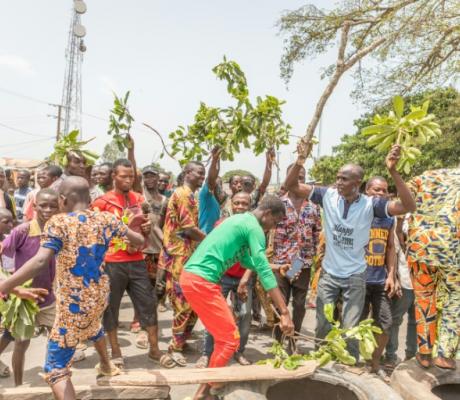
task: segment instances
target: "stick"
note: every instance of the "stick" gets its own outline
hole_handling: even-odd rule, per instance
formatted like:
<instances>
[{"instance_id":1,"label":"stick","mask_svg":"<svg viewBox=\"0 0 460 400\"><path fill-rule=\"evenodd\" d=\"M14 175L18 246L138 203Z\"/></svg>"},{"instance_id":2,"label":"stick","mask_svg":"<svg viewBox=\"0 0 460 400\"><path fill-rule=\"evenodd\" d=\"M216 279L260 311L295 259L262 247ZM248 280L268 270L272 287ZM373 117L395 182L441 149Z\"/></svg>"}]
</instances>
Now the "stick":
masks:
<instances>
[{"instance_id":1,"label":"stick","mask_svg":"<svg viewBox=\"0 0 460 400\"><path fill-rule=\"evenodd\" d=\"M161 134L154 128L146 123L141 123L145 126L151 130L160 138L163 148L164 151L168 156L176 161L177 161L174 156L170 154L163 139Z\"/></svg>"}]
</instances>

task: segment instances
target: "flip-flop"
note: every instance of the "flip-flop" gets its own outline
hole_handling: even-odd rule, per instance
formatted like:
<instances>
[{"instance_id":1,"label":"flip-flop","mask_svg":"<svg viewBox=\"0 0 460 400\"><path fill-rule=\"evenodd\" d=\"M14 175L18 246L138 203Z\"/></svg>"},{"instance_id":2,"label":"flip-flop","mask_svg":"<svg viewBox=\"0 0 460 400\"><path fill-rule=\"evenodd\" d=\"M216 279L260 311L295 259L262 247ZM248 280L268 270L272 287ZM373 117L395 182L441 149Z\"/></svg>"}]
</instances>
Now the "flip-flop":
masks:
<instances>
[{"instance_id":1,"label":"flip-flop","mask_svg":"<svg viewBox=\"0 0 460 400\"><path fill-rule=\"evenodd\" d=\"M183 355L179 352L173 352L169 353L171 357L177 365L181 367L185 367L187 365L187 361Z\"/></svg>"},{"instance_id":2,"label":"flip-flop","mask_svg":"<svg viewBox=\"0 0 460 400\"><path fill-rule=\"evenodd\" d=\"M5 364L1 361L0 362L0 378L6 378L10 376L11 374L10 368Z\"/></svg>"},{"instance_id":3,"label":"flip-flop","mask_svg":"<svg viewBox=\"0 0 460 400\"><path fill-rule=\"evenodd\" d=\"M109 372L103 371L99 363L95 366L96 372L97 370L98 375L109 376L114 376L119 375L121 374L121 370L112 362L110 364L110 370Z\"/></svg>"},{"instance_id":4,"label":"flip-flop","mask_svg":"<svg viewBox=\"0 0 460 400\"><path fill-rule=\"evenodd\" d=\"M73 358L73 362L75 362L75 363L86 359L86 355L84 350L78 350L80 349L76 350L74 355Z\"/></svg>"},{"instance_id":5,"label":"flip-flop","mask_svg":"<svg viewBox=\"0 0 460 400\"><path fill-rule=\"evenodd\" d=\"M124 368L124 358L122 357L115 357L117 358L112 358L111 361L116 367L120 368Z\"/></svg>"},{"instance_id":6,"label":"flip-flop","mask_svg":"<svg viewBox=\"0 0 460 400\"><path fill-rule=\"evenodd\" d=\"M391 382L390 378L383 369L382 370L381 368L376 371L372 373L374 374L385 383L389 384Z\"/></svg>"},{"instance_id":7,"label":"flip-flop","mask_svg":"<svg viewBox=\"0 0 460 400\"><path fill-rule=\"evenodd\" d=\"M149 345L148 336L146 331L142 330L141 330L137 335L135 342L136 347L142 349L148 349Z\"/></svg>"},{"instance_id":8,"label":"flip-flop","mask_svg":"<svg viewBox=\"0 0 460 400\"><path fill-rule=\"evenodd\" d=\"M417 353L415 357L415 362L416 360L417 365L424 369L428 369L433 366L433 362L432 358L423 358L424 355L419 353ZM423 362L424 361L428 362L428 365L424 365Z\"/></svg>"},{"instance_id":9,"label":"flip-flop","mask_svg":"<svg viewBox=\"0 0 460 400\"><path fill-rule=\"evenodd\" d=\"M196 368L202 369L207 368L207 367L209 363L209 357L205 355L202 355L197 361L195 365L195 369Z\"/></svg>"},{"instance_id":10,"label":"flip-flop","mask_svg":"<svg viewBox=\"0 0 460 400\"><path fill-rule=\"evenodd\" d=\"M133 333L139 333L141 330L141 326L139 322L132 322L130 326L130 331Z\"/></svg>"},{"instance_id":11,"label":"flip-flop","mask_svg":"<svg viewBox=\"0 0 460 400\"><path fill-rule=\"evenodd\" d=\"M151 361L167 369L171 369L175 367L176 367L176 363L169 353L164 353L166 354L162 354L160 358L158 359L151 357L153 356L148 355L150 361Z\"/></svg>"}]
</instances>

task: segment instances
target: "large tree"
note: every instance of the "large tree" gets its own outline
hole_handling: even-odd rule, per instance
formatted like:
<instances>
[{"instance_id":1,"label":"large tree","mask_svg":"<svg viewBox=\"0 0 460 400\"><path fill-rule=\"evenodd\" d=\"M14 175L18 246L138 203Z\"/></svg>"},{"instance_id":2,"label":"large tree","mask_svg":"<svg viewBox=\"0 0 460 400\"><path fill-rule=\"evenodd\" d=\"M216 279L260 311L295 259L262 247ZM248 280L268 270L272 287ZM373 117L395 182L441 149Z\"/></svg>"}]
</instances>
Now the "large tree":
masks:
<instances>
[{"instance_id":1,"label":"large tree","mask_svg":"<svg viewBox=\"0 0 460 400\"><path fill-rule=\"evenodd\" d=\"M443 132L441 136L432 140L421 148L422 154L411 172L410 176L414 176L426 170L447 167L456 167L460 162L460 119L458 111L460 107L460 93L451 87L426 91L405 98L407 104L420 104L425 100L430 100L429 112L434 113ZM354 122L358 132L352 135L345 135L338 146L334 147L332 156L325 156L317 160L310 173L315 179L325 184L332 184L335 180L335 176L339 168L346 163L352 162L361 165L365 171L365 179L375 175L388 176L384 162L385 154L377 152L367 145L367 138L360 134L362 128L371 124L372 113L365 115ZM374 111L382 114L387 113L392 106L390 104L378 108Z\"/></svg>"},{"instance_id":2,"label":"large tree","mask_svg":"<svg viewBox=\"0 0 460 400\"><path fill-rule=\"evenodd\" d=\"M302 141L306 144L310 142L327 101L345 72L354 69L357 86L355 96L363 100L375 100L381 103L395 94L408 95L420 90L444 84L460 72L460 2L456 0L342 0L332 10L323 10L310 4L296 10L285 13L279 21L280 32L286 37L284 54L281 63L281 74L288 81L292 75L296 63L325 53L338 43L336 62L325 69L323 76L328 77L329 81L317 104L315 111ZM311 146L305 146L302 150L306 154Z\"/></svg>"}]
</instances>

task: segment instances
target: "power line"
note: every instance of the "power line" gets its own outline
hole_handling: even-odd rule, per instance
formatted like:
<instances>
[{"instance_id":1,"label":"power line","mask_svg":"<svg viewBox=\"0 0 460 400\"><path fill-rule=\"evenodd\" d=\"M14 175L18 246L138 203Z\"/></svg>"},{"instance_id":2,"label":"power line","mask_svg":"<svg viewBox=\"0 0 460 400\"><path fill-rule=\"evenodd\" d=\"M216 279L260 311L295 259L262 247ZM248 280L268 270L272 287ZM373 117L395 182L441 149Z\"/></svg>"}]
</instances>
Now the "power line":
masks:
<instances>
[{"instance_id":1,"label":"power line","mask_svg":"<svg viewBox=\"0 0 460 400\"><path fill-rule=\"evenodd\" d=\"M26 131L4 124L0 122L0 126L13 131L27 135L37 137L49 138L52 136L46 135L37 134Z\"/></svg>"},{"instance_id":2,"label":"power line","mask_svg":"<svg viewBox=\"0 0 460 400\"><path fill-rule=\"evenodd\" d=\"M11 95L14 96L29 100L37 103L49 105L53 103L51 103L31 96L25 95L24 95L20 93L3 88L0 87L0 91Z\"/></svg>"},{"instance_id":3,"label":"power line","mask_svg":"<svg viewBox=\"0 0 460 400\"><path fill-rule=\"evenodd\" d=\"M0 148L11 147L19 146L36 143L38 142L42 142L50 140L54 140L54 138L52 137L50 137L46 139L37 139L29 141L22 142L11 144L12 143L8 144L0 145Z\"/></svg>"}]
</instances>

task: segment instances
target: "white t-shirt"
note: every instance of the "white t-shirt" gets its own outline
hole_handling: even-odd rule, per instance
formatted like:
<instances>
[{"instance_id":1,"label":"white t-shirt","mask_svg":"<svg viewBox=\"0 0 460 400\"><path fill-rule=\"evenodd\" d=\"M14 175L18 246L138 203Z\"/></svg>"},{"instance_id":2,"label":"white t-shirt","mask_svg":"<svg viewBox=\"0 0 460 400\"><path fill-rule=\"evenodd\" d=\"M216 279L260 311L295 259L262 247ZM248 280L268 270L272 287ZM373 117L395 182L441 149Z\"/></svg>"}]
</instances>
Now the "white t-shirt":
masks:
<instances>
[{"instance_id":1,"label":"white t-shirt","mask_svg":"<svg viewBox=\"0 0 460 400\"><path fill-rule=\"evenodd\" d=\"M365 272L367 266L365 256L365 248L369 241L371 225L374 217L384 218L389 216L387 212L388 200L384 198L372 197L361 194L352 204L348 204L335 188L315 187L310 196L312 202L321 206L324 211L323 215L326 249L322 266L327 273L340 278L347 278L354 274Z\"/></svg>"}]
</instances>

